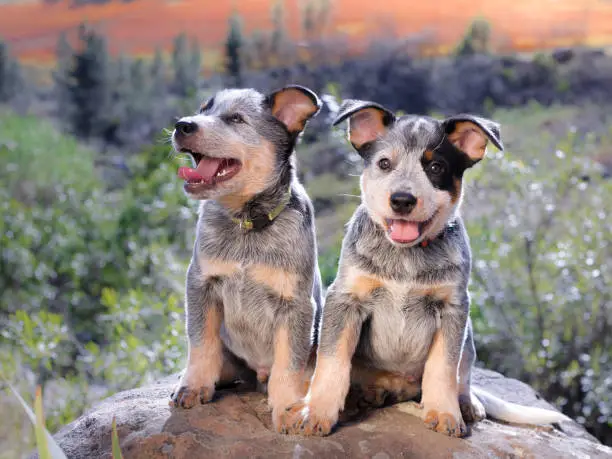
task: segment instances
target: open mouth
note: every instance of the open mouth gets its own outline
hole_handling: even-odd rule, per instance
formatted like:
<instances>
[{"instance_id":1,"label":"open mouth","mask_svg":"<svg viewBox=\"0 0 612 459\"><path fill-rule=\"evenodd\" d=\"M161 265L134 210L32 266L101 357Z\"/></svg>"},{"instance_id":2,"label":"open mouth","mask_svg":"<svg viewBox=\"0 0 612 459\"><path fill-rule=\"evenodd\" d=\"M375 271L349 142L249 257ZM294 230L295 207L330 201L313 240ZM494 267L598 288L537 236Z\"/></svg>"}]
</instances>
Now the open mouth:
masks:
<instances>
[{"instance_id":1,"label":"open mouth","mask_svg":"<svg viewBox=\"0 0 612 459\"><path fill-rule=\"evenodd\" d=\"M437 211L432 217L425 221L420 222L401 219L385 219L386 232L389 238L394 242L406 244L416 241L427 229L437 214Z\"/></svg>"},{"instance_id":2,"label":"open mouth","mask_svg":"<svg viewBox=\"0 0 612 459\"><path fill-rule=\"evenodd\" d=\"M218 184L229 180L239 172L242 166L239 160L232 158L216 158L197 153L187 149L180 149L181 152L190 154L194 160L196 168L184 167L180 167L178 171L178 176L185 181L185 187L188 191L194 188L205 187L213 187Z\"/></svg>"}]
</instances>

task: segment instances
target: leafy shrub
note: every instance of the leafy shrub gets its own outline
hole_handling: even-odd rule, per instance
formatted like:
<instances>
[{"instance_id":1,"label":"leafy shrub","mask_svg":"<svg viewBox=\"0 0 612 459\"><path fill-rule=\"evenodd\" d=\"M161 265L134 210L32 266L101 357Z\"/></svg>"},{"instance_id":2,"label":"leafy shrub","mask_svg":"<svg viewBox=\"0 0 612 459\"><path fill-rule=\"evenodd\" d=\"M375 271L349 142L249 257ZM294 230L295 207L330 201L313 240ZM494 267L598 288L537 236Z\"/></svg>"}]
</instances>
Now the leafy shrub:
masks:
<instances>
[{"instance_id":1,"label":"leafy shrub","mask_svg":"<svg viewBox=\"0 0 612 459\"><path fill-rule=\"evenodd\" d=\"M195 219L195 208L189 206L181 191L167 145L158 144L129 159L127 166L129 174L123 187L111 191L98 176L94 153L59 133L48 124L33 117L21 118L3 111L0 115L1 146L3 165L0 169L0 207L3 216L0 227L0 373L27 394L37 383L45 386L48 426L54 430L75 418L92 402L113 392L140 384L177 370L183 363L182 305L181 294ZM6 427L0 422L0 438Z\"/></svg>"},{"instance_id":2,"label":"leafy shrub","mask_svg":"<svg viewBox=\"0 0 612 459\"><path fill-rule=\"evenodd\" d=\"M532 385L567 414L581 422L593 433L608 444L612 439L612 297L612 231L610 226L612 182L603 178L602 169L595 159L600 148L594 137L571 132L551 149L542 146L547 142L541 137L539 149L499 153L469 173L472 184L467 199L467 223L474 255L472 283L474 324L479 358L488 366Z\"/></svg>"}]
</instances>

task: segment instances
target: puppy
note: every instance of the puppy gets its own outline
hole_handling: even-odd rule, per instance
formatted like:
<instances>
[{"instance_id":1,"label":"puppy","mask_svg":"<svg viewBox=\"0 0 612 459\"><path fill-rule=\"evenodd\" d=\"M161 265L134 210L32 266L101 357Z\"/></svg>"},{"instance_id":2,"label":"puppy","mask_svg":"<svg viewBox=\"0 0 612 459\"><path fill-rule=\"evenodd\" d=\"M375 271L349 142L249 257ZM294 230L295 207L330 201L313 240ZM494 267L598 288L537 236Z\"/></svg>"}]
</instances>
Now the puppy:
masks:
<instances>
[{"instance_id":1,"label":"puppy","mask_svg":"<svg viewBox=\"0 0 612 459\"><path fill-rule=\"evenodd\" d=\"M211 401L216 385L255 375L261 383L268 383L268 400L272 409L274 424L278 425L278 414L304 396L304 370L313 345L315 319L321 308L321 282L318 266L312 203L296 177L294 147L308 120L319 111L321 103L316 94L304 87L289 86L266 96L252 89L234 89L221 91L201 106L197 115L184 117L176 123L172 138L175 151L190 154L194 168L181 167L178 175L185 180L184 189L189 198L201 200L196 239L186 281L186 327L189 341L187 367L171 399L171 406L186 408Z\"/></svg>"},{"instance_id":2,"label":"puppy","mask_svg":"<svg viewBox=\"0 0 612 459\"><path fill-rule=\"evenodd\" d=\"M323 311L315 372L307 396L284 413L283 429L291 433L327 435L336 423L351 384L362 386L368 399L380 405L388 394L397 400L409 400L421 394L422 417L428 428L459 438L467 433L466 424L485 417L485 409L496 418L517 422L540 423L568 419L559 413L509 404L479 390L475 396L471 386L471 371L475 355L469 311L470 300L467 288L471 267L471 256L468 237L458 210L461 202L463 173L484 157L488 141L502 150L499 126L492 121L469 115L459 115L440 121L429 117L407 116L399 118L382 106L372 102L349 100L342 104L335 125L349 118L349 140L366 163L361 179L362 202L349 222L343 244L337 277L328 290Z\"/></svg>"}]
</instances>

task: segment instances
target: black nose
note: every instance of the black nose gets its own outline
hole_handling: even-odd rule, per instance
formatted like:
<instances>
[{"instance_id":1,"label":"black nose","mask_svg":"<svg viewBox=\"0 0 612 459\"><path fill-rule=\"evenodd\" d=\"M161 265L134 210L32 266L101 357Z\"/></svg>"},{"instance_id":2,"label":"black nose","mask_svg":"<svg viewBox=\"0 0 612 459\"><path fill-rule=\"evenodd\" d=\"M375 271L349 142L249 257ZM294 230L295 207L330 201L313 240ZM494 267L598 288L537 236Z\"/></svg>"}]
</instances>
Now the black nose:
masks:
<instances>
[{"instance_id":1,"label":"black nose","mask_svg":"<svg viewBox=\"0 0 612 459\"><path fill-rule=\"evenodd\" d=\"M410 193L404 192L395 192L390 197L390 204L392 209L396 212L400 214L406 214L410 213L417 203L417 198Z\"/></svg>"},{"instance_id":2,"label":"black nose","mask_svg":"<svg viewBox=\"0 0 612 459\"><path fill-rule=\"evenodd\" d=\"M178 121L175 125L175 129L177 133L184 136L188 136L194 133L198 130L198 124L193 122L182 121Z\"/></svg>"}]
</instances>

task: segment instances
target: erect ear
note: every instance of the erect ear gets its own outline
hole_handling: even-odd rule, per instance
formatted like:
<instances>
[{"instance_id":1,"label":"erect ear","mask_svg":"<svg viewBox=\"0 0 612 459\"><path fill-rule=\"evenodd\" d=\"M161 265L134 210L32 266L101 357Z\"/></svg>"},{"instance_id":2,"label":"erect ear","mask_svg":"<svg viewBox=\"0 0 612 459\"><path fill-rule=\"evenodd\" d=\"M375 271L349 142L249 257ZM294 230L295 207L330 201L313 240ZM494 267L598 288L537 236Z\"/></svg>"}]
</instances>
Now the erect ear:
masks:
<instances>
[{"instance_id":1,"label":"erect ear","mask_svg":"<svg viewBox=\"0 0 612 459\"><path fill-rule=\"evenodd\" d=\"M290 85L273 92L267 96L267 102L273 115L283 123L291 133L299 133L304 129L306 122L320 110L321 106L321 102L318 96L314 92L307 88L297 85Z\"/></svg>"},{"instance_id":2,"label":"erect ear","mask_svg":"<svg viewBox=\"0 0 612 459\"><path fill-rule=\"evenodd\" d=\"M348 99L342 103L337 116L331 125L335 126L348 118L349 119L348 134L348 138L354 147L359 151L361 147L367 143L375 140L380 137L387 131L388 127L394 123L396 118L392 112L383 106L374 102Z\"/></svg>"},{"instance_id":3,"label":"erect ear","mask_svg":"<svg viewBox=\"0 0 612 459\"><path fill-rule=\"evenodd\" d=\"M482 159L486 153L486 149L489 139L499 150L503 150L503 145L501 140L499 124L487 119L467 114L461 114L446 119L443 123L445 133L452 144L467 155L475 163Z\"/></svg>"}]
</instances>

